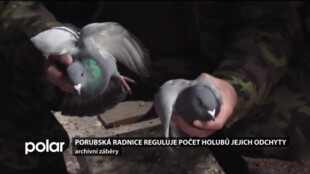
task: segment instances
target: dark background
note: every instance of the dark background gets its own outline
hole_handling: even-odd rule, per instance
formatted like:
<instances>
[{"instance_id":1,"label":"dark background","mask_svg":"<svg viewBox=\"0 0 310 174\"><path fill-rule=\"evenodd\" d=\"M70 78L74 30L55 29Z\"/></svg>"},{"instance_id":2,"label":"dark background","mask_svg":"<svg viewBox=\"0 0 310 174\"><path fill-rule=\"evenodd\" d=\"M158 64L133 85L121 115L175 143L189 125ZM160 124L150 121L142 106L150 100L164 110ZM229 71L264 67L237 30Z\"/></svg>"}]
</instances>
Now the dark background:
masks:
<instances>
[{"instance_id":1,"label":"dark background","mask_svg":"<svg viewBox=\"0 0 310 174\"><path fill-rule=\"evenodd\" d=\"M120 64L118 64L119 71L123 75L133 78L138 84L130 84L133 92L131 96L128 96L126 100L153 100L154 95L158 89L165 81L178 78L193 79L203 72L212 74L218 64L205 56L199 48L197 38L191 37L198 31L192 30L195 12L190 1L132 1L128 2L124 1L48 1L44 3L47 9L55 15L56 19L63 23L69 23L81 28L89 23L98 22L117 22L134 34L145 46L149 51L152 62L150 67L151 73L151 77L143 80ZM300 7L299 11L305 38L310 39L304 22L307 17L306 9L307 5ZM223 33L228 29L223 23L223 27L217 29L222 35L218 36L224 44L228 41ZM221 55L221 53L214 51L214 55ZM219 2L225 4L227 4L231 2ZM215 58L220 63L219 57Z\"/></svg>"},{"instance_id":2,"label":"dark background","mask_svg":"<svg viewBox=\"0 0 310 174\"><path fill-rule=\"evenodd\" d=\"M125 28L135 35L145 46L148 50L152 61L151 70L151 77L147 79L142 79L133 73L128 71L124 66L118 64L119 70L121 74L135 79L137 83L136 85L130 84L133 92L131 96L128 96L126 100L152 100L156 91L165 81L176 78L181 78L194 79L202 72L210 71L216 67L206 63L197 61L206 61L195 46L195 43L191 42L187 35L184 27L185 23L184 17L179 15L181 10L186 9L190 9L190 2L168 2L158 1L138 2L110 1L106 2L100 1L62 1L51 1L45 2L46 8L55 15L56 19L63 23L69 23L81 28L86 25L93 22L115 22L119 23ZM185 73L173 73L181 67L177 60L181 60L183 64L189 65L196 61L196 65L189 66ZM163 60L166 65L161 64ZM171 58L171 62L166 58Z\"/></svg>"}]
</instances>

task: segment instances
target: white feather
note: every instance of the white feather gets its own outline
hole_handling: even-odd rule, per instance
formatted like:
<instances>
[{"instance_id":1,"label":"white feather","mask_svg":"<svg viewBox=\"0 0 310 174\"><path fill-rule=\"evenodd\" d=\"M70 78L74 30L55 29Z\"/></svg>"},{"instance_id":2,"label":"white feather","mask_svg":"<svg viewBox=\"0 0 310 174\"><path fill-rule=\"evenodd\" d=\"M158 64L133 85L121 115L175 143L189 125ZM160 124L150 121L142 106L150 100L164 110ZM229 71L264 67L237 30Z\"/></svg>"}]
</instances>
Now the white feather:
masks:
<instances>
[{"instance_id":1,"label":"white feather","mask_svg":"<svg viewBox=\"0 0 310 174\"><path fill-rule=\"evenodd\" d=\"M52 28L50 29L42 32L31 38L31 40L38 49L45 55L59 55L69 53L69 54L73 54L75 53L77 49L75 45L77 41L76 37L75 37L70 33L64 30L60 30L56 28Z\"/></svg>"}]
</instances>

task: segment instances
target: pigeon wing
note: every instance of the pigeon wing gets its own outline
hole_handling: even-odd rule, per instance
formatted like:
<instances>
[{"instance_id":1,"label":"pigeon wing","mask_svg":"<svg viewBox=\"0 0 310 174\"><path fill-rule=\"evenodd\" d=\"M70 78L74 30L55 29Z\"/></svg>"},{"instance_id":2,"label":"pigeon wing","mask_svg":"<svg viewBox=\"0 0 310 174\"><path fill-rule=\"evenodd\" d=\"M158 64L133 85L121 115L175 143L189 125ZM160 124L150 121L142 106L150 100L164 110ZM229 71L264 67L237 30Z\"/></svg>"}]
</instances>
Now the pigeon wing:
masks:
<instances>
[{"instance_id":1,"label":"pigeon wing","mask_svg":"<svg viewBox=\"0 0 310 174\"><path fill-rule=\"evenodd\" d=\"M179 93L185 88L189 86L190 81L181 79L178 79L174 80L170 80L164 83L156 94L154 100L154 104L155 110L159 117L162 123L164 135L165 137L169 137L169 128L171 117L172 112L174 107L174 104Z\"/></svg>"},{"instance_id":2,"label":"pigeon wing","mask_svg":"<svg viewBox=\"0 0 310 174\"><path fill-rule=\"evenodd\" d=\"M120 24L112 22L106 22L104 23L93 23L86 26L82 29L81 34L81 39L82 43L78 46L86 47L90 49L95 49L99 51L107 52L114 56L116 59L118 61L125 65L126 67L137 74L142 77L149 77L149 72L147 67L150 63L150 59L146 49L140 41L132 34L120 25Z\"/></svg>"},{"instance_id":3,"label":"pigeon wing","mask_svg":"<svg viewBox=\"0 0 310 174\"><path fill-rule=\"evenodd\" d=\"M55 27L44 31L31 38L32 43L34 44L36 48L40 50L45 56L54 55L60 55L68 53L73 54L77 51L76 46L75 46L79 38L79 33L67 27Z\"/></svg>"}]
</instances>

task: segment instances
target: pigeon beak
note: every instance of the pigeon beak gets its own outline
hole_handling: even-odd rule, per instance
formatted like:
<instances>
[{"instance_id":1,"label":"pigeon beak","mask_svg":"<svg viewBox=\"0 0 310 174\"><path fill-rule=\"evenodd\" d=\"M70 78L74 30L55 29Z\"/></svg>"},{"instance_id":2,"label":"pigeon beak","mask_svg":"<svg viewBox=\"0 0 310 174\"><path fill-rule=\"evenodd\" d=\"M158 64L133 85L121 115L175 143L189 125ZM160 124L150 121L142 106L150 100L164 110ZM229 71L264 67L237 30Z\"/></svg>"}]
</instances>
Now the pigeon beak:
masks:
<instances>
[{"instance_id":1,"label":"pigeon beak","mask_svg":"<svg viewBox=\"0 0 310 174\"><path fill-rule=\"evenodd\" d=\"M212 118L213 122L215 122L215 118L213 116Z\"/></svg>"},{"instance_id":2,"label":"pigeon beak","mask_svg":"<svg viewBox=\"0 0 310 174\"><path fill-rule=\"evenodd\" d=\"M74 87L80 97L81 93L81 84L79 83L78 85L74 85Z\"/></svg>"}]
</instances>

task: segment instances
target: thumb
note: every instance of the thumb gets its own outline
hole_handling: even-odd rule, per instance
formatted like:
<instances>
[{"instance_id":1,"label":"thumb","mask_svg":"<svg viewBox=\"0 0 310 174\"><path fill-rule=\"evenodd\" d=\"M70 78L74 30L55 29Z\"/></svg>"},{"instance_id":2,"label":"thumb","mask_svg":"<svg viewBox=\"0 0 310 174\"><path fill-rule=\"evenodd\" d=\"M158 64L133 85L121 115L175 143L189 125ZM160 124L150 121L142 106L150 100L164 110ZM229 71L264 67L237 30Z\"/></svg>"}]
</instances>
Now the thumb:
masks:
<instances>
[{"instance_id":1,"label":"thumb","mask_svg":"<svg viewBox=\"0 0 310 174\"><path fill-rule=\"evenodd\" d=\"M56 60L62 64L66 65L66 66L70 65L73 61L73 59L71 55L67 54L62 54L64 55L52 56L55 60Z\"/></svg>"}]
</instances>

